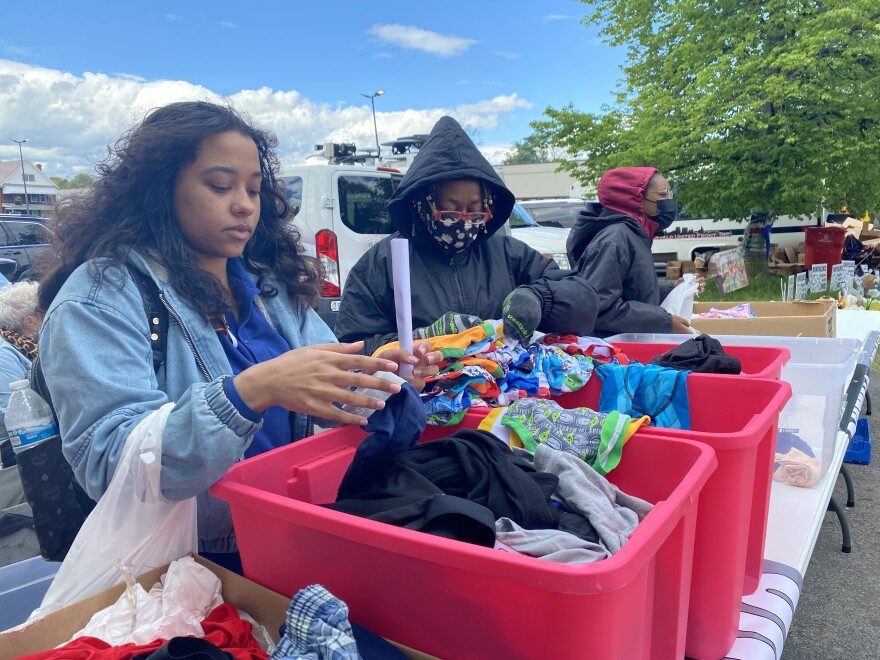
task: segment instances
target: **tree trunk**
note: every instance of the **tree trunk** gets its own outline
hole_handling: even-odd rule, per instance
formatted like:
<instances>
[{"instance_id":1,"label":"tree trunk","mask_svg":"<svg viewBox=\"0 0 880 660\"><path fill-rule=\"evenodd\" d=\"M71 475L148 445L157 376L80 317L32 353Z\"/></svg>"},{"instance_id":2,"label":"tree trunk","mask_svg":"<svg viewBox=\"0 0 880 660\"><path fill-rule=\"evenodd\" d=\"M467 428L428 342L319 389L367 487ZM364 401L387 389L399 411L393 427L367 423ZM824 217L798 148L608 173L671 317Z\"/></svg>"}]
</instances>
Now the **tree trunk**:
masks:
<instances>
[{"instance_id":1,"label":"tree trunk","mask_svg":"<svg viewBox=\"0 0 880 660\"><path fill-rule=\"evenodd\" d=\"M755 275L769 274L768 264L770 245L770 231L776 216L774 212L770 210L759 211L751 210L750 219L744 232L744 236L741 248L750 282Z\"/></svg>"}]
</instances>

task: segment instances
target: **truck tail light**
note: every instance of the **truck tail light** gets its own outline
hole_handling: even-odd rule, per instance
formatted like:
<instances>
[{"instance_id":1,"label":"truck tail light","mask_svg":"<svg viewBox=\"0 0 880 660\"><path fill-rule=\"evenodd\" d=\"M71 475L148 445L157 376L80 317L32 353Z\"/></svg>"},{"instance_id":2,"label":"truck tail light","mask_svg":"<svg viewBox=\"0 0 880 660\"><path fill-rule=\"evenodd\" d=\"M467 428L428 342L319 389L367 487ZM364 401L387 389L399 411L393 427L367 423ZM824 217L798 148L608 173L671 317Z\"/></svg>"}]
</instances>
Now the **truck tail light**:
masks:
<instances>
[{"instance_id":1,"label":"truck tail light","mask_svg":"<svg viewBox=\"0 0 880 660\"><path fill-rule=\"evenodd\" d=\"M341 295L341 290L337 236L332 230L322 229L316 233L316 248L317 256L324 269L324 280L321 286L321 297L337 297Z\"/></svg>"}]
</instances>

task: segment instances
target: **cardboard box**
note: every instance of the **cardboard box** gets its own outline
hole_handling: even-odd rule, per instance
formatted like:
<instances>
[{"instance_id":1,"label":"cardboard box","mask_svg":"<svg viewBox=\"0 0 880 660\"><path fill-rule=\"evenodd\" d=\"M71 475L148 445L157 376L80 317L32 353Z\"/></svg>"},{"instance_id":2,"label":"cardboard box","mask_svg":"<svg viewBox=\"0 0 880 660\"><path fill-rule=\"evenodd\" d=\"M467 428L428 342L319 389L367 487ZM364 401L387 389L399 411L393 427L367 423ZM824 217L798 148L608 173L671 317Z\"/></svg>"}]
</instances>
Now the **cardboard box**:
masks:
<instances>
[{"instance_id":1,"label":"cardboard box","mask_svg":"<svg viewBox=\"0 0 880 660\"><path fill-rule=\"evenodd\" d=\"M861 230L859 238L860 242L871 241L880 238L880 231L872 229L868 229L865 223L865 227Z\"/></svg>"},{"instance_id":2,"label":"cardboard box","mask_svg":"<svg viewBox=\"0 0 880 660\"><path fill-rule=\"evenodd\" d=\"M124 584L120 584L54 612L36 621L0 633L0 660L13 660L18 657L50 649L68 642L72 636L86 625L94 613L115 603L124 591ZM227 570L199 556L195 556L195 560L215 573L221 581L223 599L250 615L265 627L277 644L279 627L284 623L290 599ZM165 566L146 573L138 578L138 582L148 591L169 568ZM437 660L431 656L401 645L395 644L407 657L416 660Z\"/></svg>"},{"instance_id":3,"label":"cardboard box","mask_svg":"<svg viewBox=\"0 0 880 660\"><path fill-rule=\"evenodd\" d=\"M786 263L778 264L769 266L772 273L781 277L787 277L790 275L794 275L805 270L804 266L801 264L790 264Z\"/></svg>"},{"instance_id":4,"label":"cardboard box","mask_svg":"<svg viewBox=\"0 0 880 660\"><path fill-rule=\"evenodd\" d=\"M693 261L684 261L681 265L681 270L682 274L693 273L695 269L695 265Z\"/></svg>"},{"instance_id":5,"label":"cardboard box","mask_svg":"<svg viewBox=\"0 0 880 660\"><path fill-rule=\"evenodd\" d=\"M774 302L763 301L751 302L751 309L758 317L745 319L719 319L693 318L691 325L702 333L713 335L748 335L810 337L836 337L836 315L837 305L835 300L818 300L816 301ZM743 302L726 302L716 303L694 302L694 314L706 312L711 308L728 309Z\"/></svg>"},{"instance_id":6,"label":"cardboard box","mask_svg":"<svg viewBox=\"0 0 880 660\"><path fill-rule=\"evenodd\" d=\"M682 276L681 261L668 261L666 265L666 279L677 279Z\"/></svg>"}]
</instances>

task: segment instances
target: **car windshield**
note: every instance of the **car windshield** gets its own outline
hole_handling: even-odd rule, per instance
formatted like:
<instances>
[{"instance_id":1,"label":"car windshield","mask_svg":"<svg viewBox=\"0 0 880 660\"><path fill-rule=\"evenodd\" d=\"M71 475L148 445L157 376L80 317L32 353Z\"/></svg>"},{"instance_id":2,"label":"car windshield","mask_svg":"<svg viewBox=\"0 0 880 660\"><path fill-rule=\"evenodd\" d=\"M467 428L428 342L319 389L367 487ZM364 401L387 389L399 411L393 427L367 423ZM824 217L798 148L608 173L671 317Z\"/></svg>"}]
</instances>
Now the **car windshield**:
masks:
<instances>
[{"instance_id":1,"label":"car windshield","mask_svg":"<svg viewBox=\"0 0 880 660\"><path fill-rule=\"evenodd\" d=\"M521 228L538 226L538 224L531 216L526 209L516 202L511 212L509 220L511 228Z\"/></svg>"},{"instance_id":2,"label":"car windshield","mask_svg":"<svg viewBox=\"0 0 880 660\"><path fill-rule=\"evenodd\" d=\"M579 212L585 210L586 206L582 204L574 204L566 202L555 206L532 206L529 211L537 222L541 225L550 227L571 228L575 225Z\"/></svg>"}]
</instances>

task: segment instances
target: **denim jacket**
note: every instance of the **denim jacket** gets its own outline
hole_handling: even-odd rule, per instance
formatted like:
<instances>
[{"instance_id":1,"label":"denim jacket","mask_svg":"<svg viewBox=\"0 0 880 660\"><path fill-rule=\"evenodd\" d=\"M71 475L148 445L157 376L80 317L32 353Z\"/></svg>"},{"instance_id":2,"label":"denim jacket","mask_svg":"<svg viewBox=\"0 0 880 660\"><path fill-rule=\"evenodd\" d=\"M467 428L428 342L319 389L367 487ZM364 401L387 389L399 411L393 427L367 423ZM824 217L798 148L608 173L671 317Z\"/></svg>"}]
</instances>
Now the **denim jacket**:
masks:
<instances>
[{"instance_id":1,"label":"denim jacket","mask_svg":"<svg viewBox=\"0 0 880 660\"><path fill-rule=\"evenodd\" d=\"M40 341L42 367L57 412L65 455L86 492L97 500L107 489L129 433L145 416L170 401L176 404L166 423L163 440L161 486L164 497L175 501L198 495L199 545L200 552L233 552L237 548L228 505L208 494L206 490L240 458L261 424L244 418L224 394L222 379L232 371L212 325L188 305L165 279L162 269L133 251L128 258L129 265L153 277L169 315L165 364L154 374L148 324L140 291L124 269L112 266L101 272L92 261L74 270L55 298L46 315ZM257 297L274 328L294 347L337 341L331 331L313 310L290 304L283 284L271 282L280 292L274 298ZM306 434L307 418L296 414L292 436L297 440Z\"/></svg>"}]
</instances>

